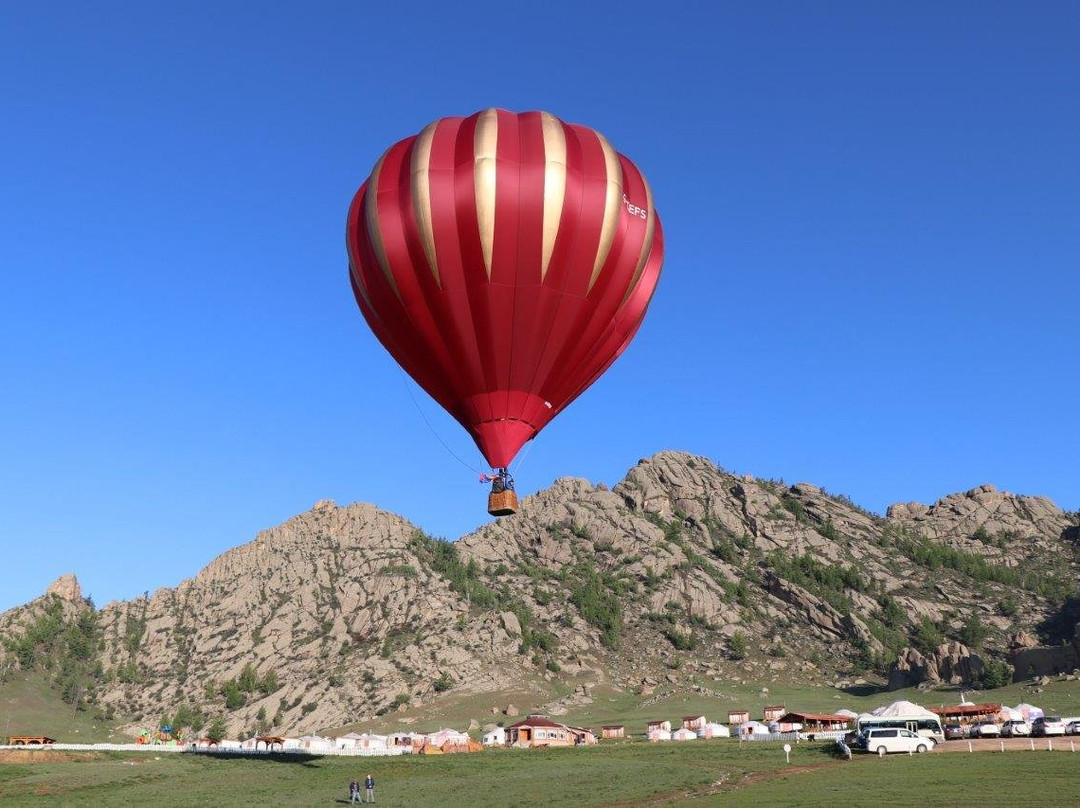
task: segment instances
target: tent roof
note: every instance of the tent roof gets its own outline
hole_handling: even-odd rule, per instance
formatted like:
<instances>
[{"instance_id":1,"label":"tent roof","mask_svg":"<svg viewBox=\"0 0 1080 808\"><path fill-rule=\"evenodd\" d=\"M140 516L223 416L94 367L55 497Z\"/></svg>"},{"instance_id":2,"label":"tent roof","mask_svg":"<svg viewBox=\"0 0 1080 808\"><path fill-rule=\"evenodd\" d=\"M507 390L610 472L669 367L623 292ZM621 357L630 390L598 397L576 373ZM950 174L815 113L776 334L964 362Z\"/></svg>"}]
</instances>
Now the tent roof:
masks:
<instances>
[{"instance_id":1,"label":"tent roof","mask_svg":"<svg viewBox=\"0 0 1080 808\"><path fill-rule=\"evenodd\" d=\"M959 705L942 705L931 709L931 711L938 715L961 716L966 716L988 714L994 714L1000 711L1002 706L1000 703L982 703L976 704L969 702Z\"/></svg>"},{"instance_id":2,"label":"tent roof","mask_svg":"<svg viewBox=\"0 0 1080 808\"><path fill-rule=\"evenodd\" d=\"M878 708L872 711L872 716L883 718L908 717L917 717L938 718L937 714L930 711L910 701L900 700L886 706Z\"/></svg>"},{"instance_id":3,"label":"tent roof","mask_svg":"<svg viewBox=\"0 0 1080 808\"><path fill-rule=\"evenodd\" d=\"M788 723L802 721L832 722L843 723L848 723L851 717L839 714L823 714L796 712L788 712L779 719L779 723Z\"/></svg>"},{"instance_id":4,"label":"tent roof","mask_svg":"<svg viewBox=\"0 0 1080 808\"><path fill-rule=\"evenodd\" d=\"M531 716L513 724L509 728L533 727L556 728L565 728L565 725L555 722L543 716Z\"/></svg>"}]
</instances>

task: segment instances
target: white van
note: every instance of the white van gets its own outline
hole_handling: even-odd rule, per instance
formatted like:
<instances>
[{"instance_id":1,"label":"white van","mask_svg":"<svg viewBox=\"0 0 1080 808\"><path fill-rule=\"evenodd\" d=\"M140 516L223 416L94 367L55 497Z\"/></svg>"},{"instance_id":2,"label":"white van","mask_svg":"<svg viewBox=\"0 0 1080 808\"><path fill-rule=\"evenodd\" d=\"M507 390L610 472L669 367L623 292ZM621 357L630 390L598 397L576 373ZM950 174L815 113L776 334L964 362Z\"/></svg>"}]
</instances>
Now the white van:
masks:
<instances>
[{"instance_id":1,"label":"white van","mask_svg":"<svg viewBox=\"0 0 1080 808\"><path fill-rule=\"evenodd\" d=\"M902 728L873 728L865 731L865 741L860 744L866 751L883 756L888 753L911 752L923 753L933 749L935 743L932 739L926 738L910 730Z\"/></svg>"}]
</instances>

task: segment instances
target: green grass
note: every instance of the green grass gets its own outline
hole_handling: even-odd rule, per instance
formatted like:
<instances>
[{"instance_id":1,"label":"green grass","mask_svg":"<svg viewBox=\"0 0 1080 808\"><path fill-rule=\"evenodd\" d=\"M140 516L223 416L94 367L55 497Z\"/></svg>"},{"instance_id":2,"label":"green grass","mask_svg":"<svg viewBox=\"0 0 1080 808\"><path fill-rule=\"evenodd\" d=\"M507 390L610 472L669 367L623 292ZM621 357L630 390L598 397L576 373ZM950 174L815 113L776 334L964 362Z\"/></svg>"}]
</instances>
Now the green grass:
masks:
<instances>
[{"instance_id":1,"label":"green grass","mask_svg":"<svg viewBox=\"0 0 1080 808\"><path fill-rule=\"evenodd\" d=\"M580 749L487 751L471 755L364 759L281 756L260 759L211 757L186 754L89 754L76 761L0 764L0 806L109 806L166 804L172 806L325 805L345 802L348 781L372 773L378 782L378 804L386 806L517 806L708 805L741 806L862 806L879 804L951 806L1029 806L1073 804L1080 796L1080 752L936 753L919 756L858 756L853 762L834 761L824 743L796 745L787 765L780 743L700 742L659 744L629 743Z\"/></svg>"},{"instance_id":2,"label":"green grass","mask_svg":"<svg viewBox=\"0 0 1080 808\"><path fill-rule=\"evenodd\" d=\"M345 798L349 780L373 773L379 785L377 793L379 804L402 806L530 806L534 805L595 806L672 794L705 793L719 778L742 778L753 772L769 772L784 764L778 748L728 742L679 745L637 743L578 749L536 750L492 750L470 755L363 759L280 756L272 759L220 758L186 754L110 754L79 762L48 762L0 766L0 805L102 806L135 804L202 805L326 805ZM831 765L819 749L806 754Z\"/></svg>"},{"instance_id":3,"label":"green grass","mask_svg":"<svg viewBox=\"0 0 1080 808\"><path fill-rule=\"evenodd\" d=\"M80 711L74 714L70 705L65 704L41 674L19 674L0 686L0 743L6 743L7 736L13 734L45 734L60 741L72 743L131 742L130 737L116 733L113 722L95 720L89 711Z\"/></svg>"},{"instance_id":4,"label":"green grass","mask_svg":"<svg viewBox=\"0 0 1080 808\"><path fill-rule=\"evenodd\" d=\"M758 781L701 801L701 805L773 807L826 805L831 807L879 805L887 802L907 806L1055 806L1075 804L1080 797L1080 753L1049 752L965 753L936 753L913 757L897 755L881 759L871 756L858 756L852 762Z\"/></svg>"}]
</instances>

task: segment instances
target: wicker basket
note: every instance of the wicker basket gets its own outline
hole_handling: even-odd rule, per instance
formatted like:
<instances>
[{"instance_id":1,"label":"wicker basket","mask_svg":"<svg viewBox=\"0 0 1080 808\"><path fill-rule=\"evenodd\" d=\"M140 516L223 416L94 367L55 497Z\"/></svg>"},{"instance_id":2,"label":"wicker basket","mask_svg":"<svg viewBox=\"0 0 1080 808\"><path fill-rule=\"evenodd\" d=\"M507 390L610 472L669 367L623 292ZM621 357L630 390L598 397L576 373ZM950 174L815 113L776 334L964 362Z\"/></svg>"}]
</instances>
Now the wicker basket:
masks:
<instances>
[{"instance_id":1,"label":"wicker basket","mask_svg":"<svg viewBox=\"0 0 1080 808\"><path fill-rule=\"evenodd\" d=\"M498 493L493 492L489 494L488 505L488 513L494 516L504 516L511 515L517 512L519 506L517 497L514 491L509 489Z\"/></svg>"}]
</instances>

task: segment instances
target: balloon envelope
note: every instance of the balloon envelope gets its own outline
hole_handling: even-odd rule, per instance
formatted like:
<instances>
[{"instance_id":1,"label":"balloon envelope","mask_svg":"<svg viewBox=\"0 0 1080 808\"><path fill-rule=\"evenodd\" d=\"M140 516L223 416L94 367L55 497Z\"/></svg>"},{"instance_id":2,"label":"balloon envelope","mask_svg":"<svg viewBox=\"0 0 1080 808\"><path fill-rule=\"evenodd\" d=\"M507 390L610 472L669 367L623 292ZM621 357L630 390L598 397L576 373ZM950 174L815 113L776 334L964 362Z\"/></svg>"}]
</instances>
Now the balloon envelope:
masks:
<instances>
[{"instance_id":1,"label":"balloon envelope","mask_svg":"<svg viewBox=\"0 0 1080 808\"><path fill-rule=\"evenodd\" d=\"M390 147L355 196L348 215L346 234L352 289L363 315L380 342L416 382L467 429L492 467L507 467L519 449L603 373L625 349L640 325L659 279L663 253L662 230L647 182L637 168L593 129L563 122L546 112L515 113L491 108L466 118L446 117Z\"/></svg>"}]
</instances>

